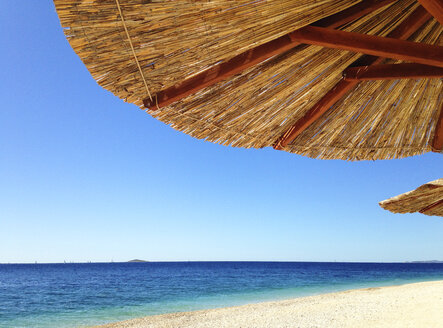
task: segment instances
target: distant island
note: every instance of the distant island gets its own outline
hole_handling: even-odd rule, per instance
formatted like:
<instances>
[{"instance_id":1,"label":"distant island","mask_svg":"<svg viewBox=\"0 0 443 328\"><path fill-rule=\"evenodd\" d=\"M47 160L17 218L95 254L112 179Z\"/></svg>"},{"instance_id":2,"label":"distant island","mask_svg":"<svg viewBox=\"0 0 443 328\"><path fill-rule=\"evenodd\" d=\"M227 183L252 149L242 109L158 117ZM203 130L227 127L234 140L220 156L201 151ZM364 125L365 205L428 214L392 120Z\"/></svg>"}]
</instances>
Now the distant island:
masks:
<instances>
[{"instance_id":1,"label":"distant island","mask_svg":"<svg viewBox=\"0 0 443 328\"><path fill-rule=\"evenodd\" d=\"M427 261L416 261L406 262L409 263L443 263L443 261L435 260L429 260Z\"/></svg>"},{"instance_id":2,"label":"distant island","mask_svg":"<svg viewBox=\"0 0 443 328\"><path fill-rule=\"evenodd\" d=\"M134 259L127 262L150 262L148 261L138 259Z\"/></svg>"}]
</instances>

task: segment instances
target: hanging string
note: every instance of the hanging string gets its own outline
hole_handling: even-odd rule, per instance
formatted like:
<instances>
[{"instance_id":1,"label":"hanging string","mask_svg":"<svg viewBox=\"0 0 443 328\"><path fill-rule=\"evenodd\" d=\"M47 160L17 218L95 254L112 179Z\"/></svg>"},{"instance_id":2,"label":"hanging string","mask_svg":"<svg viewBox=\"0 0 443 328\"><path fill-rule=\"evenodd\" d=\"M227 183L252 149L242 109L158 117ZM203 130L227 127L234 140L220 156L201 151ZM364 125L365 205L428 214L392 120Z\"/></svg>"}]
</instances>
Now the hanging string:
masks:
<instances>
[{"instance_id":1,"label":"hanging string","mask_svg":"<svg viewBox=\"0 0 443 328\"><path fill-rule=\"evenodd\" d=\"M125 31L131 47L133 55L137 65L142 78L146 89L148 94L151 101L152 103L152 97L150 92L146 81L142 70L137 57L127 28L126 23L124 19L120 5L119 0L115 0L117 5L118 10L122 21L123 25Z\"/></svg>"}]
</instances>

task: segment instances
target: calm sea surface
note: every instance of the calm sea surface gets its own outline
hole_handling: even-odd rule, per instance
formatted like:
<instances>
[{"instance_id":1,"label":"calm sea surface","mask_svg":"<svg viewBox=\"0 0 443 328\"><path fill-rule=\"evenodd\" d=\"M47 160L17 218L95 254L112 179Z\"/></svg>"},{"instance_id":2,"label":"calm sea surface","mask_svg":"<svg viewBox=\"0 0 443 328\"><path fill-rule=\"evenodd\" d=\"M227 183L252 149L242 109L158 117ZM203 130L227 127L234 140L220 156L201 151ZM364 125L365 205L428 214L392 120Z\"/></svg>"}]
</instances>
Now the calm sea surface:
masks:
<instances>
[{"instance_id":1,"label":"calm sea surface","mask_svg":"<svg viewBox=\"0 0 443 328\"><path fill-rule=\"evenodd\" d=\"M0 328L25 327L42 327L48 328L81 327L155 314L230 306L262 301L283 299L356 288L391 285L422 281L443 280L443 264L331 263L287 262L188 262L158 263L143 263L57 264L0 264Z\"/></svg>"}]
</instances>

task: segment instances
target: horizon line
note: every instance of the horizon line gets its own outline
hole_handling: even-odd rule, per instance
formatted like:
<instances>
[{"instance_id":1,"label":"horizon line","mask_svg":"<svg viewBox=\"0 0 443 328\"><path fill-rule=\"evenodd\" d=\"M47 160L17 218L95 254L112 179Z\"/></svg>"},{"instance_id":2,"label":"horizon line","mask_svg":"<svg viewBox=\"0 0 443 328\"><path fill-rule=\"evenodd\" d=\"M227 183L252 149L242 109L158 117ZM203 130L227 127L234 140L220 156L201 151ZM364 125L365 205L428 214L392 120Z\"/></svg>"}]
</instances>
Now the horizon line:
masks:
<instances>
[{"instance_id":1,"label":"horizon line","mask_svg":"<svg viewBox=\"0 0 443 328\"><path fill-rule=\"evenodd\" d=\"M153 260L155 261L145 260L133 259L126 261L83 261L45 262L0 262L0 265L23 264L28 264L32 265L37 264L110 264L114 263L118 264L125 263L383 263L387 264L394 263L443 263L443 260L426 260L396 261L327 261L293 260L294 261L289 260L285 261L286 260Z\"/></svg>"}]
</instances>

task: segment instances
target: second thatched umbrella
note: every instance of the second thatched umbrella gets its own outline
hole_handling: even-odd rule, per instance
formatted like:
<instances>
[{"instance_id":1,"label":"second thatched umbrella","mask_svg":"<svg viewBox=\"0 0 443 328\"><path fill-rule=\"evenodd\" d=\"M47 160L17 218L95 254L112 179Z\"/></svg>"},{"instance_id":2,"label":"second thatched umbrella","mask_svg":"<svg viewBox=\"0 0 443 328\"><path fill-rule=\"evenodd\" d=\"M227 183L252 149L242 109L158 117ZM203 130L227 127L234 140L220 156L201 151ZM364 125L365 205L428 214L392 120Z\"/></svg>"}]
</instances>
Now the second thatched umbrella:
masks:
<instances>
[{"instance_id":1,"label":"second thatched umbrella","mask_svg":"<svg viewBox=\"0 0 443 328\"><path fill-rule=\"evenodd\" d=\"M383 201L379 203L381 207L394 213L411 213L418 212L423 214L443 217L443 179L439 179L425 184L412 191L408 192L402 194Z\"/></svg>"}]
</instances>

